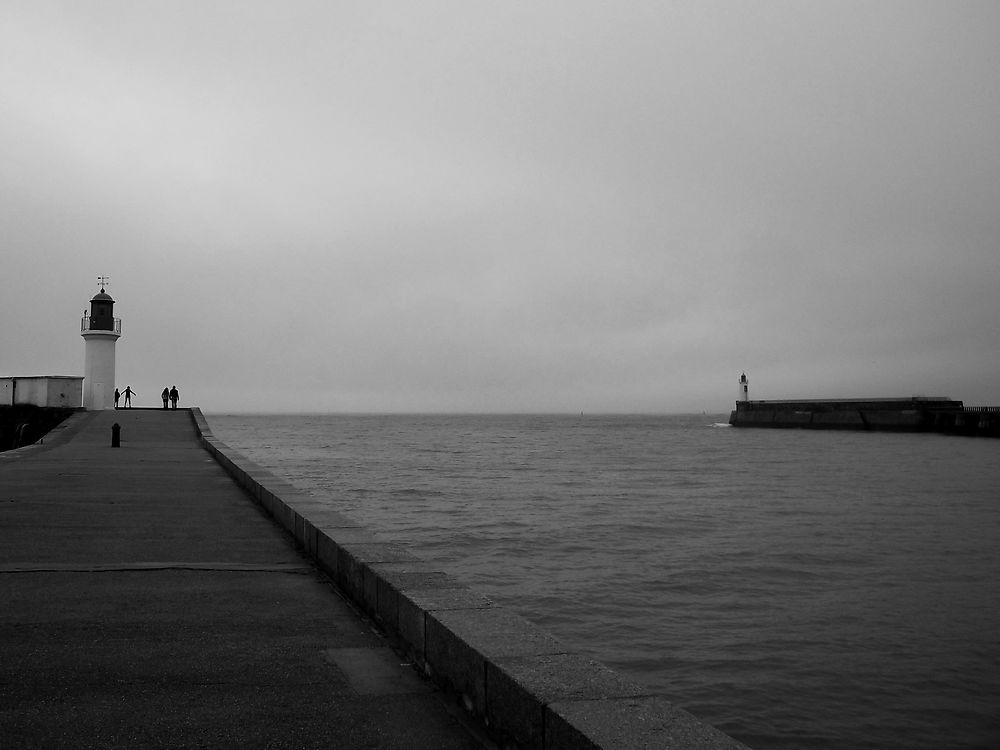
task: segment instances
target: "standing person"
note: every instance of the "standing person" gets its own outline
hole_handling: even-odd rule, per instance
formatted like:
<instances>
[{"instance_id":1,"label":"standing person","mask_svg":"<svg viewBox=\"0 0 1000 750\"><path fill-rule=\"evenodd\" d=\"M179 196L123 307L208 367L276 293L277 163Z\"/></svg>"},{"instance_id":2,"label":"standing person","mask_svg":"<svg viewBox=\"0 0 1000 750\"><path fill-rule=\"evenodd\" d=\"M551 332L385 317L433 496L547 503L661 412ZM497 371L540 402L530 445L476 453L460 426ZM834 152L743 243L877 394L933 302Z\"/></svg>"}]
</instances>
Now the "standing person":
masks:
<instances>
[{"instance_id":1,"label":"standing person","mask_svg":"<svg viewBox=\"0 0 1000 750\"><path fill-rule=\"evenodd\" d=\"M168 400L170 396L168 388L165 387L162 392L161 396L163 404L163 409L168 409Z\"/></svg>"},{"instance_id":2,"label":"standing person","mask_svg":"<svg viewBox=\"0 0 1000 750\"><path fill-rule=\"evenodd\" d=\"M114 408L117 409L119 408L119 402L121 395L120 391L116 388L114 392Z\"/></svg>"},{"instance_id":3,"label":"standing person","mask_svg":"<svg viewBox=\"0 0 1000 750\"><path fill-rule=\"evenodd\" d=\"M177 402L179 398L179 394L176 386L172 386L169 392L169 397L172 403L172 408L175 409L177 408Z\"/></svg>"},{"instance_id":4,"label":"standing person","mask_svg":"<svg viewBox=\"0 0 1000 750\"><path fill-rule=\"evenodd\" d=\"M131 389L130 385L127 385L124 394L125 398L124 403L125 408L131 408L131 396L138 393Z\"/></svg>"}]
</instances>

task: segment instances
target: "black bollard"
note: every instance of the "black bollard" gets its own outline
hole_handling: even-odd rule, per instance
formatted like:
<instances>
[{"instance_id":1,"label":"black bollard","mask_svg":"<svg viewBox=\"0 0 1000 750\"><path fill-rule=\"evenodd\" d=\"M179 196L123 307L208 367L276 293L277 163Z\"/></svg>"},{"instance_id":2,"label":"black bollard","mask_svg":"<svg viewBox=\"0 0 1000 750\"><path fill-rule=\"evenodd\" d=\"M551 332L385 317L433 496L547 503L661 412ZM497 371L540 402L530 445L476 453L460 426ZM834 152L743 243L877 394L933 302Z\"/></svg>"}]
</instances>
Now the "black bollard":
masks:
<instances>
[{"instance_id":1,"label":"black bollard","mask_svg":"<svg viewBox=\"0 0 1000 750\"><path fill-rule=\"evenodd\" d=\"M112 432L111 447L120 447L120 439L121 427L117 422L112 425Z\"/></svg>"}]
</instances>

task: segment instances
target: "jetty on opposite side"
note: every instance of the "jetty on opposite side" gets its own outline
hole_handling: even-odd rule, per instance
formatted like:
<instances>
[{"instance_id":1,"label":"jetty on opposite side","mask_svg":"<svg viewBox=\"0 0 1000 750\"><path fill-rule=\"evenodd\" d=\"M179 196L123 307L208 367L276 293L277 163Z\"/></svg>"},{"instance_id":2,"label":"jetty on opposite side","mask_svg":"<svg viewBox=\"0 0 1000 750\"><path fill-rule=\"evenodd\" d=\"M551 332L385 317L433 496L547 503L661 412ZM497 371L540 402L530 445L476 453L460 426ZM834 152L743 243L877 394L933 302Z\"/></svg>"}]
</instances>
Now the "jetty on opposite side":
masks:
<instances>
[{"instance_id":1,"label":"jetty on opposite side","mask_svg":"<svg viewBox=\"0 0 1000 750\"><path fill-rule=\"evenodd\" d=\"M735 427L913 432L923 432L982 437L1000 437L1000 406L966 407L961 401L943 397L916 396L893 398L806 399L790 400L750 400L748 394L748 380L745 372L740 379L740 397L730 415L729 424Z\"/></svg>"}]
</instances>

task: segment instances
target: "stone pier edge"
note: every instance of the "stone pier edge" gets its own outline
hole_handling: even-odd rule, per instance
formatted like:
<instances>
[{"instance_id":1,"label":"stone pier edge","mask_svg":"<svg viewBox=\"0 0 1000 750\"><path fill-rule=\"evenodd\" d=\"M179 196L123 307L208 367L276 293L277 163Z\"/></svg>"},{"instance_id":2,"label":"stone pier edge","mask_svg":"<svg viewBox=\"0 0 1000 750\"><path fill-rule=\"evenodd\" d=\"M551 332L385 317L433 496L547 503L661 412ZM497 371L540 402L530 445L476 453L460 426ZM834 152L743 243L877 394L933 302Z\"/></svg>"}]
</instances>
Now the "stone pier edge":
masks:
<instances>
[{"instance_id":1,"label":"stone pier edge","mask_svg":"<svg viewBox=\"0 0 1000 750\"><path fill-rule=\"evenodd\" d=\"M553 636L508 609L498 605L394 543L387 540L259 466L215 437L199 407L191 411L201 444L227 472L294 540L351 601L383 630L438 687L457 696L466 709L485 722L495 737L507 746L548 750L642 748L746 748L719 730L596 661L564 647Z\"/></svg>"}]
</instances>

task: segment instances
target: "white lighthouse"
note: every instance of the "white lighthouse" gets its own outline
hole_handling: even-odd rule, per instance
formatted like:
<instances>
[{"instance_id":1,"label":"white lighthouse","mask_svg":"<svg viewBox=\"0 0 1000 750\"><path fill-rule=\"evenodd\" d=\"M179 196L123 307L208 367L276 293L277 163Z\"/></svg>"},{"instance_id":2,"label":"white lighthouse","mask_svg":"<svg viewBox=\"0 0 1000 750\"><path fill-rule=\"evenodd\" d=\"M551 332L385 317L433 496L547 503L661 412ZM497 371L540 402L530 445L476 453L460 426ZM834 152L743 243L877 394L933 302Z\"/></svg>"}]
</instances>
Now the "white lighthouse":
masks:
<instances>
[{"instance_id":1,"label":"white lighthouse","mask_svg":"<svg viewBox=\"0 0 1000 750\"><path fill-rule=\"evenodd\" d=\"M81 322L81 334L85 341L85 365L83 389L83 408L90 410L100 410L114 408L115 374L115 349L116 343L121 334L121 321L113 316L114 300L104 290L105 277L101 277L101 291L91 299L89 315L85 314Z\"/></svg>"},{"instance_id":2,"label":"white lighthouse","mask_svg":"<svg viewBox=\"0 0 1000 750\"><path fill-rule=\"evenodd\" d=\"M739 380L739 401L746 402L749 400L748 395L748 379L744 371Z\"/></svg>"}]
</instances>

